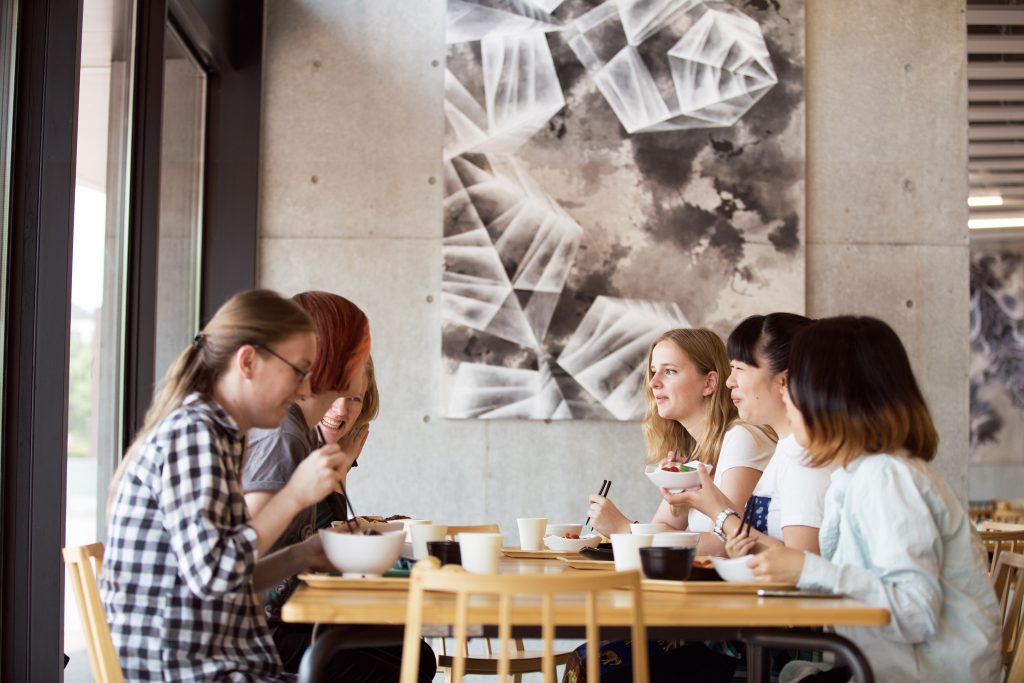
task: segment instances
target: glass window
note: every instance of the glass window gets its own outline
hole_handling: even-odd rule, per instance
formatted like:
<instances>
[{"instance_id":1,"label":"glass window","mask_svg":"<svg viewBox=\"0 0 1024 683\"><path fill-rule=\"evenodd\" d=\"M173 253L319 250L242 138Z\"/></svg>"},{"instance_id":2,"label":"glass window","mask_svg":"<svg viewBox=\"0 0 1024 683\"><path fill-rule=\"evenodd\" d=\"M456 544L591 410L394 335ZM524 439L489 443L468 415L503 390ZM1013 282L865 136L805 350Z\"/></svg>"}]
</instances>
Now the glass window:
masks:
<instances>
[{"instance_id":1,"label":"glass window","mask_svg":"<svg viewBox=\"0 0 1024 683\"><path fill-rule=\"evenodd\" d=\"M124 293L126 246L128 158L131 105L133 3L127 0L84 0L74 209L68 413L68 458L65 545L79 545L104 539L104 508L109 482L124 447L121 440ZM71 682L92 680L79 618L69 585L65 587L65 651L71 657L64 679Z\"/></svg>"},{"instance_id":2,"label":"glass window","mask_svg":"<svg viewBox=\"0 0 1024 683\"><path fill-rule=\"evenodd\" d=\"M168 27L165 39L164 95L163 100L156 327L155 376L160 378L198 331L199 285L201 254L204 129L207 81L205 71L175 31Z\"/></svg>"}]
</instances>

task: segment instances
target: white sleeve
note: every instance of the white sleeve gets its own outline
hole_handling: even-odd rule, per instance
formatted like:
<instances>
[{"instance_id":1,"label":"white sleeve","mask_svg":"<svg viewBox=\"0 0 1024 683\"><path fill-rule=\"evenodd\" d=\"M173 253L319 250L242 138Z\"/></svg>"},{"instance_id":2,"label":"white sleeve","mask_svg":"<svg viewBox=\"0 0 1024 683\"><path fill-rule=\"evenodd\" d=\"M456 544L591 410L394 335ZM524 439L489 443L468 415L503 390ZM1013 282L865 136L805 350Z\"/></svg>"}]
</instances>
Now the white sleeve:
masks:
<instances>
[{"instance_id":1,"label":"white sleeve","mask_svg":"<svg viewBox=\"0 0 1024 683\"><path fill-rule=\"evenodd\" d=\"M832 468L820 468L810 467L798 462L789 462L779 473L775 483L780 511L780 527L795 526L803 526L820 528L824 513L825 496L831 481Z\"/></svg>"},{"instance_id":2,"label":"white sleeve","mask_svg":"<svg viewBox=\"0 0 1024 683\"><path fill-rule=\"evenodd\" d=\"M721 476L730 469L737 467L747 467L763 472L770 461L775 446L766 436L762 439L756 438L745 426L737 425L727 431L724 437L722 446L714 473L714 481L719 486L721 482Z\"/></svg>"}]
</instances>

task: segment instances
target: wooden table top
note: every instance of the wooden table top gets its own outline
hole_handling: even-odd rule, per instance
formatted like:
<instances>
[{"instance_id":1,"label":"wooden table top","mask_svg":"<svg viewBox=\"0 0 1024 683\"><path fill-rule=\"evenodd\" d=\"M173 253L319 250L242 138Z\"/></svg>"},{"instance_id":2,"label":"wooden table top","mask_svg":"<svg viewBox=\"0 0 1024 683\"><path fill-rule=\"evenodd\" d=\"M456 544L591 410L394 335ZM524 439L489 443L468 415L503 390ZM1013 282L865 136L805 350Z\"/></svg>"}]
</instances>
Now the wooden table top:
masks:
<instances>
[{"instance_id":1,"label":"wooden table top","mask_svg":"<svg viewBox=\"0 0 1024 683\"><path fill-rule=\"evenodd\" d=\"M667 626L732 627L739 626L792 627L835 626L877 626L889 623L890 615L887 609L869 606L847 598L790 597L760 598L752 594L673 593L644 591L644 617L648 627ZM301 585L282 608L282 620L290 622L356 624L403 624L406 616L406 592L398 590L341 590ZM630 624L631 598L627 592L611 591L601 595L598 602L598 620L600 626L624 626ZM503 573L520 574L580 572L556 560L520 559L503 558L499 571ZM584 595L567 595L557 597L554 607L555 625L575 626L585 623ZM451 624L454 620L454 601L449 595L429 594L425 597L424 624ZM539 624L540 597L523 596L513 601L511 617L514 625ZM472 623L489 624L497 623L497 599L475 595L471 600L469 618Z\"/></svg>"}]
</instances>

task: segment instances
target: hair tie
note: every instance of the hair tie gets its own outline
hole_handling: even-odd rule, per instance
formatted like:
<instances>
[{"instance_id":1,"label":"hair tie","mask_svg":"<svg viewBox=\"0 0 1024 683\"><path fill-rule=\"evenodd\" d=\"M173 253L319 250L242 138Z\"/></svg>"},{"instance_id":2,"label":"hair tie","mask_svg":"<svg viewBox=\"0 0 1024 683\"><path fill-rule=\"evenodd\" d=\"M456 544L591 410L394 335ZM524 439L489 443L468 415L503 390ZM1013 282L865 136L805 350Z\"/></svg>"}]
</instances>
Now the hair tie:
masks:
<instances>
[{"instance_id":1,"label":"hair tie","mask_svg":"<svg viewBox=\"0 0 1024 683\"><path fill-rule=\"evenodd\" d=\"M204 342L204 335L201 333L197 333L194 338L192 345L197 349L202 347Z\"/></svg>"}]
</instances>

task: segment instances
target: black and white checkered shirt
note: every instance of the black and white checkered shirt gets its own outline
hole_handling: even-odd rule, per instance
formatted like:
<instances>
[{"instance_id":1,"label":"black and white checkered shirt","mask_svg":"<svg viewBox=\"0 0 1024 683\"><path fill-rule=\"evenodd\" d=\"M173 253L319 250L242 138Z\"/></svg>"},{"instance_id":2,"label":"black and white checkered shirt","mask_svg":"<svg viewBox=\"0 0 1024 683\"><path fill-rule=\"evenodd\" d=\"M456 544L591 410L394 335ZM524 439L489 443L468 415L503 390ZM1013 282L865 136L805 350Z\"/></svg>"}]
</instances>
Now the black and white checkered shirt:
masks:
<instances>
[{"instance_id":1,"label":"black and white checkered shirt","mask_svg":"<svg viewBox=\"0 0 1024 683\"><path fill-rule=\"evenodd\" d=\"M216 403L193 393L147 436L119 485L113 507L101 580L101 595L125 677L130 681L287 681L251 581L256 557L257 534L250 526L239 479L245 440L232 418Z\"/></svg>"}]
</instances>

